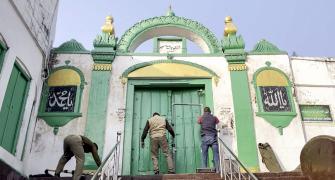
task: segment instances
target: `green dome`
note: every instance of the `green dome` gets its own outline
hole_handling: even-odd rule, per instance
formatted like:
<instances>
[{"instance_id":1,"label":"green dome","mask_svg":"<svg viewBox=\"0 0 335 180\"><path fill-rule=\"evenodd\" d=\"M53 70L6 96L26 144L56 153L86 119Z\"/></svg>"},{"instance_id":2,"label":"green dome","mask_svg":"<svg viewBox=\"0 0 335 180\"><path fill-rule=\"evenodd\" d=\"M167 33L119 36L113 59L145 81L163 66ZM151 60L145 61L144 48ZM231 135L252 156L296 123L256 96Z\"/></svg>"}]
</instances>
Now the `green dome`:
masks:
<instances>
[{"instance_id":1,"label":"green dome","mask_svg":"<svg viewBox=\"0 0 335 180\"><path fill-rule=\"evenodd\" d=\"M248 54L256 54L254 55L262 54L266 55L267 54L271 55L282 54L287 54L286 52L282 51L277 47L273 44L264 39L263 39L257 43L254 47L253 50Z\"/></svg>"},{"instance_id":2,"label":"green dome","mask_svg":"<svg viewBox=\"0 0 335 180\"><path fill-rule=\"evenodd\" d=\"M74 39L70 39L72 40L66 42L62 44L58 47L53 50L54 52L62 54L84 54L89 53L89 51L85 49L83 45Z\"/></svg>"}]
</instances>

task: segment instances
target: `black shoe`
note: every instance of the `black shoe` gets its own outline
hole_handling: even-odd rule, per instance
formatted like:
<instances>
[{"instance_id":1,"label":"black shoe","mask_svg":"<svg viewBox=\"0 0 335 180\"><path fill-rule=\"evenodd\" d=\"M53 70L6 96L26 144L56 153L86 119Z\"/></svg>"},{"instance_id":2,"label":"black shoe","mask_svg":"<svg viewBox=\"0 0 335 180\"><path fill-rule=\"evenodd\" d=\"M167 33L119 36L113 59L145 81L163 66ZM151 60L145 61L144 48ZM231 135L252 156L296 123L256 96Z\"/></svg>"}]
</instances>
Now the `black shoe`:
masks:
<instances>
[{"instance_id":1,"label":"black shoe","mask_svg":"<svg viewBox=\"0 0 335 180\"><path fill-rule=\"evenodd\" d=\"M175 171L168 171L168 174L175 174Z\"/></svg>"},{"instance_id":2,"label":"black shoe","mask_svg":"<svg viewBox=\"0 0 335 180\"><path fill-rule=\"evenodd\" d=\"M159 171L154 171L154 174L157 175L159 174Z\"/></svg>"}]
</instances>

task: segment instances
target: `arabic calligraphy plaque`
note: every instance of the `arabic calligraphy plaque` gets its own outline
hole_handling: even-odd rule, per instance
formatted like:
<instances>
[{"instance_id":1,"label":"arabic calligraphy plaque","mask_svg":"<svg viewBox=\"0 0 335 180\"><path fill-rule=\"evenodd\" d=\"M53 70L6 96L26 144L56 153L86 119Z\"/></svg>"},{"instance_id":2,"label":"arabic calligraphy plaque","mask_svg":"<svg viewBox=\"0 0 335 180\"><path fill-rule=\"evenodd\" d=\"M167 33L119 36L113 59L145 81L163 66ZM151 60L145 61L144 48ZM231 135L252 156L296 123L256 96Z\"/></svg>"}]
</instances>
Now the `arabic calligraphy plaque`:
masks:
<instances>
[{"instance_id":1,"label":"arabic calligraphy plaque","mask_svg":"<svg viewBox=\"0 0 335 180\"><path fill-rule=\"evenodd\" d=\"M49 92L47 100L45 112L74 112L75 100L77 88L76 86L55 86L53 87L49 87Z\"/></svg>"},{"instance_id":2,"label":"arabic calligraphy plaque","mask_svg":"<svg viewBox=\"0 0 335 180\"><path fill-rule=\"evenodd\" d=\"M262 97L263 108L265 112L289 112L292 110L291 109L288 96L287 93L286 87L280 86L260 86L261 97Z\"/></svg>"}]
</instances>

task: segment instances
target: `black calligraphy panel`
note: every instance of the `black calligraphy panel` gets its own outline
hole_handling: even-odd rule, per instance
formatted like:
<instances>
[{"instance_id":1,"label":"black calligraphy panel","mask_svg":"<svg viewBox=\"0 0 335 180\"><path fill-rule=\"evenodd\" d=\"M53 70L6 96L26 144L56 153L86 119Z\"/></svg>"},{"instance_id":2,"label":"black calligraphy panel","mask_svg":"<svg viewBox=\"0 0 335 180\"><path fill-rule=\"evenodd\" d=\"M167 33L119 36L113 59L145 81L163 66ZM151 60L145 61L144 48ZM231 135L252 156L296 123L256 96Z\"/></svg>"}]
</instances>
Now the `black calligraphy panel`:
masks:
<instances>
[{"instance_id":1,"label":"black calligraphy panel","mask_svg":"<svg viewBox=\"0 0 335 180\"><path fill-rule=\"evenodd\" d=\"M75 100L76 96L77 86L55 86L53 87L49 87L49 92L47 100L45 112L74 112Z\"/></svg>"},{"instance_id":2,"label":"black calligraphy panel","mask_svg":"<svg viewBox=\"0 0 335 180\"><path fill-rule=\"evenodd\" d=\"M291 109L287 92L286 87L278 86L259 86L263 105L264 112L289 112L292 110Z\"/></svg>"}]
</instances>

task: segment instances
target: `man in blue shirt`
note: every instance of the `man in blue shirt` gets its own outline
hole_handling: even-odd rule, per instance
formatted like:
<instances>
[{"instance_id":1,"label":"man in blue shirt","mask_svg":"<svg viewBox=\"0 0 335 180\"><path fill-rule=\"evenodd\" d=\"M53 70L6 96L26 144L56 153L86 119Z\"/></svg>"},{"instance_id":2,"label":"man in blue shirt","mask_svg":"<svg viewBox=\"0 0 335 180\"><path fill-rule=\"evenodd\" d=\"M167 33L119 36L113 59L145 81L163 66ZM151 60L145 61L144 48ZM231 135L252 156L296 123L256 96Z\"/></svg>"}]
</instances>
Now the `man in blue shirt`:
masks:
<instances>
[{"instance_id":1,"label":"man in blue shirt","mask_svg":"<svg viewBox=\"0 0 335 180\"><path fill-rule=\"evenodd\" d=\"M202 167L204 168L208 167L208 148L211 147L213 151L214 161L215 168L216 172L219 172L219 154L217 138L217 133L216 126L219 122L218 118L217 117L212 115L209 107L205 107L203 115L198 118L198 122L201 126L201 136L202 144L201 142L202 156Z\"/></svg>"}]
</instances>

